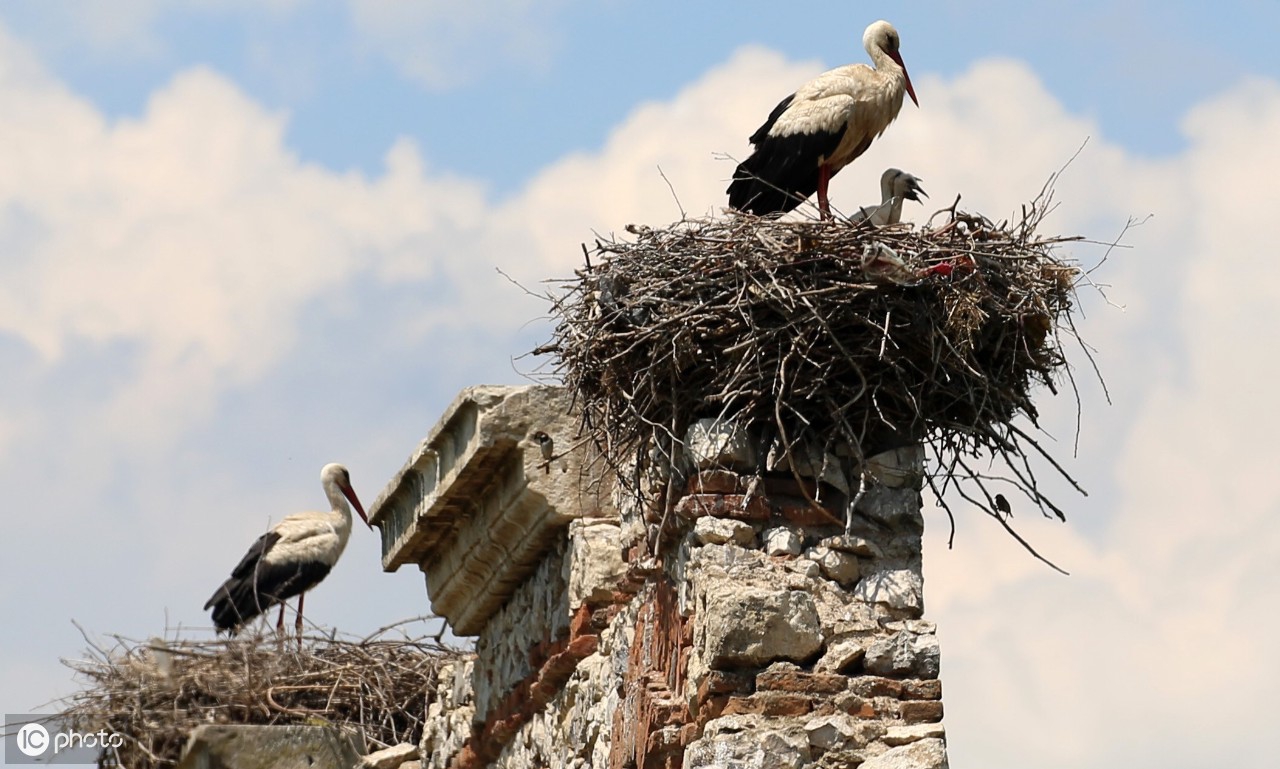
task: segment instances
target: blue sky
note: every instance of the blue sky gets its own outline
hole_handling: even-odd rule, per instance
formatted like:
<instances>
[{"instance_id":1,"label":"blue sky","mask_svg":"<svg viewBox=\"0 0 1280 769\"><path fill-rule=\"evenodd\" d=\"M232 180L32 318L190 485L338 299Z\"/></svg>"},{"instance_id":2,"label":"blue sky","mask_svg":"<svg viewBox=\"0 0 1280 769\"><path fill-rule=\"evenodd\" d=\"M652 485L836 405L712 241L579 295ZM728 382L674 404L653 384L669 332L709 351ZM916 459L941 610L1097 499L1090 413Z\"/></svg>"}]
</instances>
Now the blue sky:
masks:
<instances>
[{"instance_id":1,"label":"blue sky","mask_svg":"<svg viewBox=\"0 0 1280 769\"><path fill-rule=\"evenodd\" d=\"M860 17L880 12L916 34L906 45L913 70L956 73L982 58L1005 55L1027 62L1070 110L1096 117L1109 137L1156 155L1181 146L1176 121L1190 105L1245 73L1279 74L1270 39L1277 10L1261 0L1228 4L1229 12L1197 2L934 3L922 8L874 2L865 10L842 3L807 3L803 22L788 5L755 1L691 11L685 2L583 2L501 3L537 42L517 44L521 32L498 36L496 51L481 26L492 19L451 25L462 33L443 46L441 74L428 80L399 64L402 46L441 45L440 35L429 32L390 43L375 33L353 31L351 4L339 0L267 3L269 10L246 12L242 2L177 4L154 1L122 4L137 8L137 25L111 33L91 30L81 2L5 3L4 19L12 32L31 42L53 72L112 118L135 116L175 71L208 65L227 75L264 106L290 113L289 145L303 157L336 169L376 171L386 147L398 136L413 136L436 167L491 179L498 194L569 150L600 145L604 133L640 101L669 98L695 74L714 66L743 44L762 44L791 58L833 65L859 56ZM504 41L517 49L505 54Z\"/></svg>"},{"instance_id":2,"label":"blue sky","mask_svg":"<svg viewBox=\"0 0 1280 769\"><path fill-rule=\"evenodd\" d=\"M822 68L862 60L861 28L881 16L895 22L920 100L831 189L836 206L862 206L884 167L895 164L921 176L935 206L955 197L997 219L1016 209L1088 139L1061 181L1049 230L1111 240L1130 218L1153 214L1095 274L1111 303L1086 290L1082 331L1096 350L1115 405L1107 406L1079 357L1085 409L1078 457L1069 466L1092 496L1069 499L1066 526L1019 518L1029 537L1073 575L1064 579L1039 566L978 514L961 509L956 549L941 547L946 518L931 512L926 568L928 615L940 623L951 757L956 766L1269 766L1270 689L1280 672L1271 650L1280 628L1280 498L1269 487L1280 417L1265 385L1280 374L1268 348L1279 319L1274 246L1265 234L1280 168L1280 59L1273 52L1280 7L1266 2L1167 3L703 4L497 0L466 5L388 0L151 0L0 2L0 474L11 510L0 544L0 710L21 713L72 688L57 660L84 647L72 618L94 633L146 638L176 624L206 634L205 598L262 528L287 513L323 504L315 476L326 461L344 461L368 504L462 386L521 382L519 356L547 335L542 306L511 287L498 268L529 286L574 269L582 241L632 222L664 224L680 215L659 166L690 214L718 213L731 167L716 154L743 155L747 137L779 99ZM307 604L315 619L358 634L428 608L420 574L379 572L375 538L357 530L341 565ZM1045 424L1069 455L1075 406L1044 396ZM1092 265L1102 250L1084 245L1068 254Z\"/></svg>"}]
</instances>

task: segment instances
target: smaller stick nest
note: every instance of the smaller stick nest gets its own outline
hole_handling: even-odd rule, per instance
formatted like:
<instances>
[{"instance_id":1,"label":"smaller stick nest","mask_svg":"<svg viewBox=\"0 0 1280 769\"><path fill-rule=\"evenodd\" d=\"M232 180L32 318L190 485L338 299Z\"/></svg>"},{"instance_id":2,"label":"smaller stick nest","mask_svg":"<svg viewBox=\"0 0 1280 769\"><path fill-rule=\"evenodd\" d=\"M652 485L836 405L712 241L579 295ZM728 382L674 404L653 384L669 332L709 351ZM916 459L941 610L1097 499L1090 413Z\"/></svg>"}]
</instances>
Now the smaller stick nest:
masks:
<instances>
[{"instance_id":1,"label":"smaller stick nest","mask_svg":"<svg viewBox=\"0 0 1280 769\"><path fill-rule=\"evenodd\" d=\"M1081 270L1054 255L1054 245L1077 238L1040 238L1034 233L1049 203L1044 196L1026 208L1022 222L1010 227L950 209L950 221L935 229L914 230L905 225L879 228L840 221L781 221L740 214L679 222L666 229L630 226L631 240L600 239L562 292L551 297L556 324L552 341L539 351L556 354L559 374L578 399L586 430L626 484L639 457L657 447L678 465L681 442L690 423L704 417L728 417L767 429L787 450L810 441L858 459L901 445L924 441L935 458L929 482L950 481L959 469L982 489L971 498L996 515L1008 506L988 492L979 472L966 472L965 459L984 452L1004 458L1012 470L1008 479L1046 511L1063 514L1039 492L1027 458L1034 453L1054 462L1013 420L1019 415L1037 419L1032 395L1038 384L1050 387L1066 368L1058 331L1071 327L1074 286Z\"/></svg>"},{"instance_id":2,"label":"smaller stick nest","mask_svg":"<svg viewBox=\"0 0 1280 769\"><path fill-rule=\"evenodd\" d=\"M144 643L118 638L114 649L91 648L87 659L66 662L88 686L69 698L63 717L81 730L114 732L124 737L124 747L101 756L100 765L140 768L175 767L192 729L204 724L273 725L280 724L330 725L358 730L372 749L406 742L419 744L427 703L435 692L436 676L442 664L466 655L429 639L403 640L368 638L354 642L326 637L307 638L301 649L288 640L261 637L200 641L152 641Z\"/></svg>"}]
</instances>

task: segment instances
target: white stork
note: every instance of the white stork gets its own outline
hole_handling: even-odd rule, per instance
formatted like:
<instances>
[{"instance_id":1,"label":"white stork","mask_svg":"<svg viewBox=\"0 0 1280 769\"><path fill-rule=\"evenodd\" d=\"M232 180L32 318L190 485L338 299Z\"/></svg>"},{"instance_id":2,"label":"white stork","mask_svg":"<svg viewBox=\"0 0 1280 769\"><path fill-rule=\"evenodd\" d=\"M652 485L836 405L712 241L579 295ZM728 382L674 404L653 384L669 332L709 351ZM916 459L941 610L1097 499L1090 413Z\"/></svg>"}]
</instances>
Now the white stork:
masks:
<instances>
[{"instance_id":1,"label":"white stork","mask_svg":"<svg viewBox=\"0 0 1280 769\"><path fill-rule=\"evenodd\" d=\"M322 581L335 564L345 548L352 528L351 505L368 526L368 519L351 485L348 470L340 464L332 463L323 467L321 474L322 485L332 508L327 512L306 512L289 515L256 540L228 578L205 604L204 609L211 610L216 629L234 634L245 624L277 603L281 605L276 631L283 632L285 600L299 596L295 629L300 639L302 631L302 614L305 592Z\"/></svg>"},{"instance_id":2,"label":"white stork","mask_svg":"<svg viewBox=\"0 0 1280 769\"><path fill-rule=\"evenodd\" d=\"M882 198L881 205L863 207L850 218L850 222L870 221L872 225L881 226L900 223L904 199L920 202L920 196L928 197L920 185L920 180L908 173L895 168L889 168L882 175L880 183Z\"/></svg>"},{"instance_id":3,"label":"white stork","mask_svg":"<svg viewBox=\"0 0 1280 769\"><path fill-rule=\"evenodd\" d=\"M728 190L730 207L760 215L782 214L793 209L816 191L822 218L830 218L828 184L832 176L862 154L899 114L905 92L918 105L918 101L899 51L900 36L893 26L883 19L867 26L862 40L875 68L860 64L847 65L826 72L809 81L775 107L764 124L750 138L755 151L737 167Z\"/></svg>"}]
</instances>

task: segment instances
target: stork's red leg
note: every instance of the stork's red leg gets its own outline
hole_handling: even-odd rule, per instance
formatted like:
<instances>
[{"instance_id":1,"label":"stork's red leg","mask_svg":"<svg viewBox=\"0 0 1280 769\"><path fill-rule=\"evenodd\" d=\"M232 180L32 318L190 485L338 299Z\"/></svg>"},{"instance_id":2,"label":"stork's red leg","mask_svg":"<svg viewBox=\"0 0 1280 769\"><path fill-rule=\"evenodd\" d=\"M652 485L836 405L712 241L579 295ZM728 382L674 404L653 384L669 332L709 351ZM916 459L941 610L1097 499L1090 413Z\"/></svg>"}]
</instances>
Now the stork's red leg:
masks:
<instances>
[{"instance_id":1,"label":"stork's red leg","mask_svg":"<svg viewBox=\"0 0 1280 769\"><path fill-rule=\"evenodd\" d=\"M818 186L817 193L818 203L821 219L832 219L830 211L828 195L828 186L830 178L830 167L824 163L819 165L818 174Z\"/></svg>"},{"instance_id":2,"label":"stork's red leg","mask_svg":"<svg viewBox=\"0 0 1280 769\"><path fill-rule=\"evenodd\" d=\"M296 633L299 645L301 645L303 626L303 603L305 596L305 592L299 595L299 600L297 610L297 616L295 626Z\"/></svg>"},{"instance_id":3,"label":"stork's red leg","mask_svg":"<svg viewBox=\"0 0 1280 769\"><path fill-rule=\"evenodd\" d=\"M280 605L280 609L278 617L277 628L277 634L283 634L284 630L284 619L286 604L282 601Z\"/></svg>"}]
</instances>

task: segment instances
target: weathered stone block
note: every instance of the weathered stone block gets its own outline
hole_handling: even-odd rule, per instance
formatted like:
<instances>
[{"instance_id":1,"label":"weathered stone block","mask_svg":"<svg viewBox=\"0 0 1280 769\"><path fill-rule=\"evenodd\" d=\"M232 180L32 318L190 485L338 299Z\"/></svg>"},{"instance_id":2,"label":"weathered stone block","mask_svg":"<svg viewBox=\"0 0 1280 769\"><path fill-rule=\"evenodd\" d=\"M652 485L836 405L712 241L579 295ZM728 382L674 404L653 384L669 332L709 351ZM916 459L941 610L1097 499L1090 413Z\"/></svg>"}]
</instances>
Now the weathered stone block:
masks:
<instances>
[{"instance_id":1,"label":"weathered stone block","mask_svg":"<svg viewBox=\"0 0 1280 769\"><path fill-rule=\"evenodd\" d=\"M570 549L568 585L569 610L575 610L585 604L600 604L609 602L626 569L621 550L621 528L618 522L605 519L580 519L572 522L569 529Z\"/></svg>"},{"instance_id":2,"label":"weathered stone block","mask_svg":"<svg viewBox=\"0 0 1280 769\"><path fill-rule=\"evenodd\" d=\"M821 577L821 567L814 561L803 557L786 563L786 569L791 572L803 578L811 580Z\"/></svg>"},{"instance_id":3,"label":"weathered stone block","mask_svg":"<svg viewBox=\"0 0 1280 769\"><path fill-rule=\"evenodd\" d=\"M811 759L810 746L807 733L799 726L778 724L756 715L729 715L714 719L707 724L702 737L690 744L685 753L684 769L802 769Z\"/></svg>"},{"instance_id":4,"label":"weathered stone block","mask_svg":"<svg viewBox=\"0 0 1280 769\"><path fill-rule=\"evenodd\" d=\"M838 551L850 553L859 556L869 558L879 558L883 556L883 552L880 547L866 538L850 535L840 535L823 538L818 544Z\"/></svg>"},{"instance_id":5,"label":"weathered stone block","mask_svg":"<svg viewBox=\"0 0 1280 769\"><path fill-rule=\"evenodd\" d=\"M749 470L757 464L755 445L746 427L732 420L708 418L696 421L688 430L685 436L685 450L693 465L700 470L714 469Z\"/></svg>"},{"instance_id":6,"label":"weathered stone block","mask_svg":"<svg viewBox=\"0 0 1280 769\"><path fill-rule=\"evenodd\" d=\"M812 746L823 751L843 750L863 747L873 740L878 739L886 729L878 723L872 722L842 712L813 718L806 722L804 727Z\"/></svg>"},{"instance_id":7,"label":"weathered stone block","mask_svg":"<svg viewBox=\"0 0 1280 769\"><path fill-rule=\"evenodd\" d=\"M855 589L855 596L861 600L874 603L881 603L896 609L909 611L919 615L923 610L923 583L921 575L916 571L909 569L894 569L865 574Z\"/></svg>"},{"instance_id":8,"label":"weathered stone block","mask_svg":"<svg viewBox=\"0 0 1280 769\"><path fill-rule=\"evenodd\" d=\"M695 523L694 534L698 541L703 544L723 544L729 542L739 545L746 546L754 542L755 536L755 529L746 522L730 518L719 518L707 516L698 518Z\"/></svg>"},{"instance_id":9,"label":"weathered stone block","mask_svg":"<svg viewBox=\"0 0 1280 769\"><path fill-rule=\"evenodd\" d=\"M930 738L899 747L892 748L884 753L869 759L861 765L860 769L948 769L949 765L946 758L944 742L940 739Z\"/></svg>"},{"instance_id":10,"label":"weathered stone block","mask_svg":"<svg viewBox=\"0 0 1280 769\"><path fill-rule=\"evenodd\" d=\"M847 673L862 660L866 652L866 645L863 640L855 638L843 638L828 644L827 650L814 668L820 672Z\"/></svg>"},{"instance_id":11,"label":"weathered stone block","mask_svg":"<svg viewBox=\"0 0 1280 769\"><path fill-rule=\"evenodd\" d=\"M867 459L866 470L876 482L890 488L912 487L919 488L924 478L925 451L923 445L905 446L877 454Z\"/></svg>"},{"instance_id":12,"label":"weathered stone block","mask_svg":"<svg viewBox=\"0 0 1280 769\"><path fill-rule=\"evenodd\" d=\"M817 653L822 644L822 633L818 615L812 596L800 591L741 584L727 580L710 583L702 600L701 622L703 634L703 657L711 668L730 668L745 665L762 666L776 660L804 661Z\"/></svg>"},{"instance_id":13,"label":"weathered stone block","mask_svg":"<svg viewBox=\"0 0 1280 769\"><path fill-rule=\"evenodd\" d=\"M765 552L771 556L798 555L802 549L803 539L799 531L795 528L787 526L781 526L766 530L763 536Z\"/></svg>"},{"instance_id":14,"label":"weathered stone block","mask_svg":"<svg viewBox=\"0 0 1280 769\"><path fill-rule=\"evenodd\" d=\"M408 743L404 743L371 753L361 758L359 764L360 769L396 769L413 759L417 759L419 755L419 747Z\"/></svg>"},{"instance_id":15,"label":"weathered stone block","mask_svg":"<svg viewBox=\"0 0 1280 769\"><path fill-rule=\"evenodd\" d=\"M913 675L924 678L936 678L939 672L939 645L935 636L931 635L918 636L908 632L898 632L889 637L877 640L871 644L867 650L864 662L867 671L876 675L891 676L902 676Z\"/></svg>"},{"instance_id":16,"label":"weathered stone block","mask_svg":"<svg viewBox=\"0 0 1280 769\"><path fill-rule=\"evenodd\" d=\"M786 447L776 441L767 454L766 466L769 471L791 471L803 478L812 478L828 484L845 495L849 495L849 485L847 477L841 467L841 462L832 452L825 452L815 446L809 445Z\"/></svg>"},{"instance_id":17,"label":"weathered stone block","mask_svg":"<svg viewBox=\"0 0 1280 769\"><path fill-rule=\"evenodd\" d=\"M941 723L919 723L915 724L889 727L882 739L884 743L890 746L900 746L925 739L934 738L941 739L945 737L945 729Z\"/></svg>"},{"instance_id":18,"label":"weathered stone block","mask_svg":"<svg viewBox=\"0 0 1280 769\"><path fill-rule=\"evenodd\" d=\"M824 546L820 546L811 549L806 553L807 557L818 564L824 576L844 586L851 585L860 578L860 565L857 557L850 553L832 549Z\"/></svg>"},{"instance_id":19,"label":"weathered stone block","mask_svg":"<svg viewBox=\"0 0 1280 769\"><path fill-rule=\"evenodd\" d=\"M178 769L351 769L357 766L365 750L363 738L328 727L315 726L201 725L191 732Z\"/></svg>"}]
</instances>

